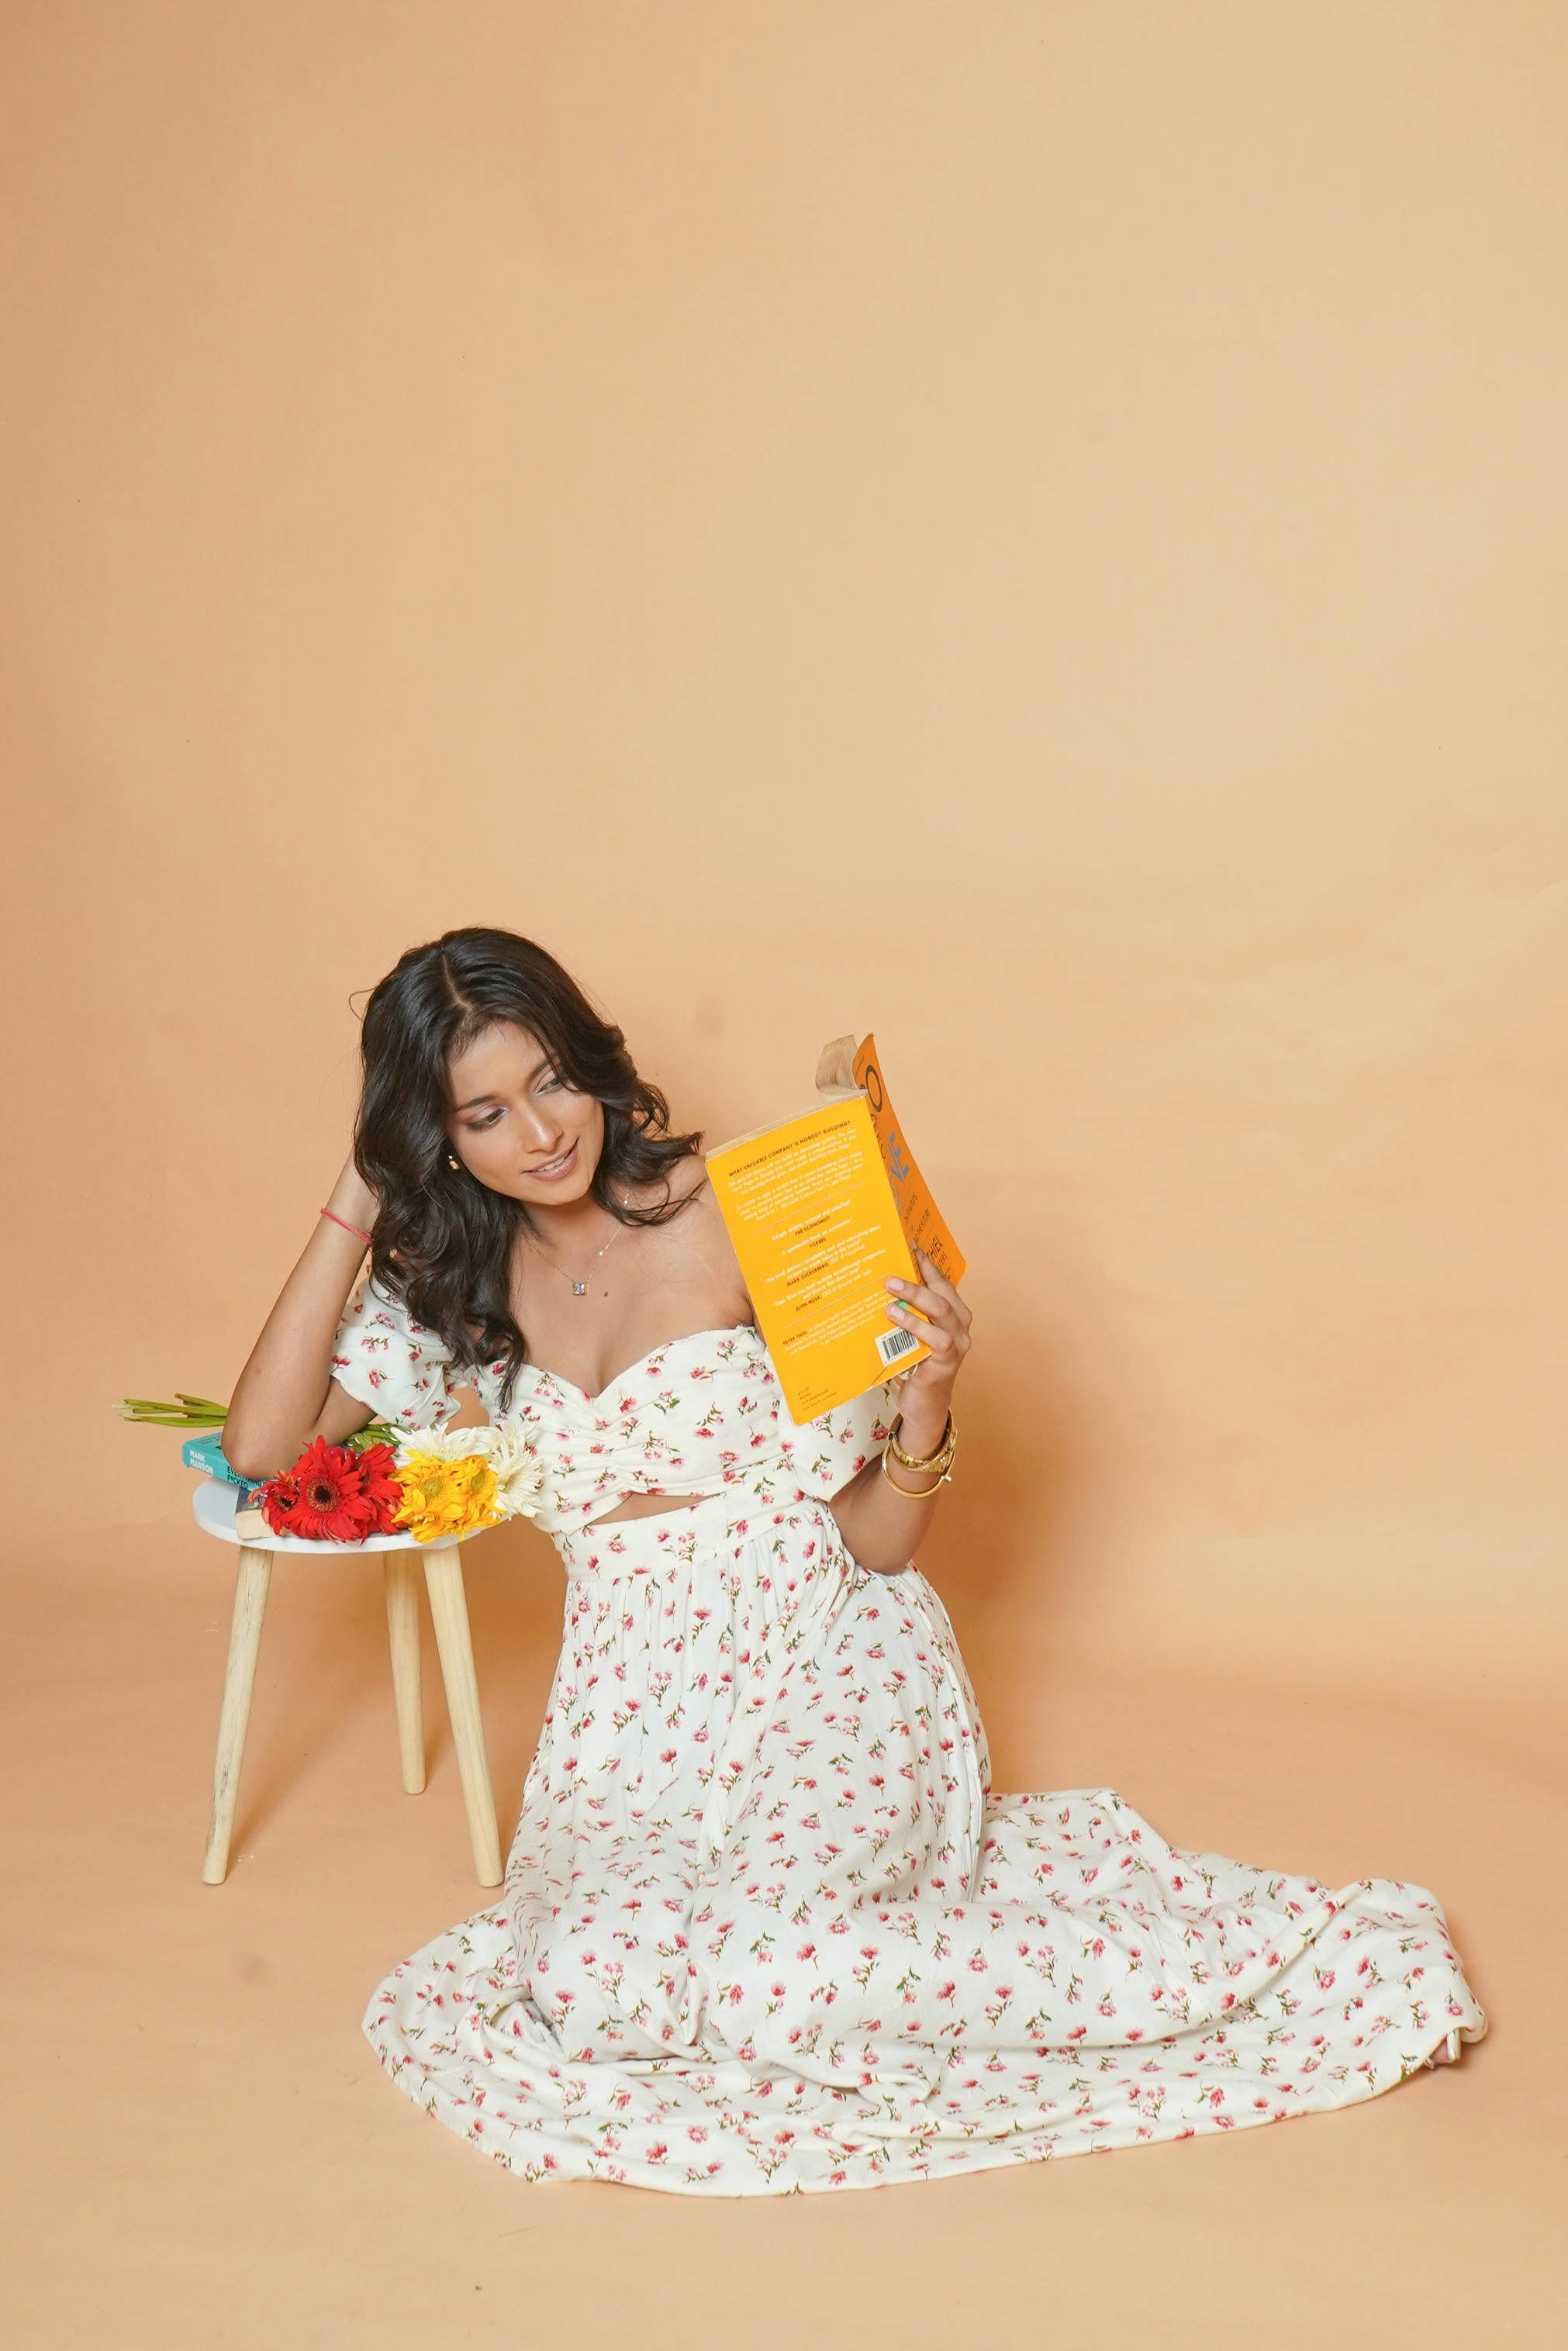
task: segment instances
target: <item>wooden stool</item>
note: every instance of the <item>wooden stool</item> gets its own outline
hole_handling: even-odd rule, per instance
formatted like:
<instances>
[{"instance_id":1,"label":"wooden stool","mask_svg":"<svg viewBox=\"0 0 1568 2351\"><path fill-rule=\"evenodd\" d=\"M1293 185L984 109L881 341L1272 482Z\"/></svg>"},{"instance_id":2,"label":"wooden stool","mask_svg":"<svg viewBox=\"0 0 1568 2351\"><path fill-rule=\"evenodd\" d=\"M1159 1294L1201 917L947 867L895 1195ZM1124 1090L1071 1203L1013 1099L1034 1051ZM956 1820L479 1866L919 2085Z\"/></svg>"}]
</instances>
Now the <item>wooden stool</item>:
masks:
<instances>
[{"instance_id":1,"label":"wooden stool","mask_svg":"<svg viewBox=\"0 0 1568 2351\"><path fill-rule=\"evenodd\" d=\"M356 1556L375 1551L385 1553L385 1592L403 1790L420 1793L425 1785L418 1617L418 1555L422 1556L476 1872L482 1886L500 1885L503 1876L495 1806L476 1688L458 1538L420 1545L407 1533L374 1536L352 1544L276 1535L264 1544L241 1543L233 1527L238 1495L234 1487L209 1478L197 1486L193 1498L193 1516L204 1531L239 1549L235 1606L218 1737L211 1823L203 1872L204 1883L220 1885L226 1876L236 1794L274 1552Z\"/></svg>"}]
</instances>

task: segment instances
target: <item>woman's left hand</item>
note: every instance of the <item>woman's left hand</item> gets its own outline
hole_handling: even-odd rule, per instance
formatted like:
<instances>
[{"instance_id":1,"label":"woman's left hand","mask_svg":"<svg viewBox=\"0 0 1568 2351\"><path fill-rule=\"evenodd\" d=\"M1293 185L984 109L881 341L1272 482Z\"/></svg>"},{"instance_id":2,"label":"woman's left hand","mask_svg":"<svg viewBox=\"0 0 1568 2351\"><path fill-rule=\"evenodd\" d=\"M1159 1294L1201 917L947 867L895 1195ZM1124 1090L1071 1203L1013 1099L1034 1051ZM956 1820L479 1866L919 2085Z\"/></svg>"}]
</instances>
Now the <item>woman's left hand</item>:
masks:
<instances>
[{"instance_id":1,"label":"woman's left hand","mask_svg":"<svg viewBox=\"0 0 1568 2351\"><path fill-rule=\"evenodd\" d=\"M898 1301L888 1308L890 1319L919 1338L931 1353L899 1379L899 1403L909 1441L917 1451L927 1418L933 1421L937 1443L949 1411L955 1380L970 1346L971 1313L954 1287L923 1251L913 1252L921 1280L915 1283L890 1278L887 1286Z\"/></svg>"}]
</instances>

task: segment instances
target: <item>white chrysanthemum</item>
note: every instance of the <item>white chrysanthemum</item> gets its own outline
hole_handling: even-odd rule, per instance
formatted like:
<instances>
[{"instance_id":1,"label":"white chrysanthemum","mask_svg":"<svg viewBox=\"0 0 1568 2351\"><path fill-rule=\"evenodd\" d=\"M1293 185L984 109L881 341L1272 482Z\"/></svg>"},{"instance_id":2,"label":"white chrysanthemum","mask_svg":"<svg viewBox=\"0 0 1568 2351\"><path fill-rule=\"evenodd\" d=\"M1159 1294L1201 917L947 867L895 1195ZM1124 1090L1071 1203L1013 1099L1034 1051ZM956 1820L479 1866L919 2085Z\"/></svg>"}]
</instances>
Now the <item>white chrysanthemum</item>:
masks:
<instances>
[{"instance_id":1,"label":"white chrysanthemum","mask_svg":"<svg viewBox=\"0 0 1568 2351\"><path fill-rule=\"evenodd\" d=\"M502 1517L535 1515L543 1484L542 1471L519 1425L516 1422L448 1429L429 1428L412 1432L398 1447L400 1462L414 1452L450 1462L480 1456L488 1463L496 1482L496 1506Z\"/></svg>"},{"instance_id":2,"label":"white chrysanthemum","mask_svg":"<svg viewBox=\"0 0 1568 2351\"><path fill-rule=\"evenodd\" d=\"M486 1451L497 1483L497 1505L507 1516L535 1514L543 1486L543 1474L532 1448L517 1423L503 1423L483 1432L494 1441Z\"/></svg>"}]
</instances>

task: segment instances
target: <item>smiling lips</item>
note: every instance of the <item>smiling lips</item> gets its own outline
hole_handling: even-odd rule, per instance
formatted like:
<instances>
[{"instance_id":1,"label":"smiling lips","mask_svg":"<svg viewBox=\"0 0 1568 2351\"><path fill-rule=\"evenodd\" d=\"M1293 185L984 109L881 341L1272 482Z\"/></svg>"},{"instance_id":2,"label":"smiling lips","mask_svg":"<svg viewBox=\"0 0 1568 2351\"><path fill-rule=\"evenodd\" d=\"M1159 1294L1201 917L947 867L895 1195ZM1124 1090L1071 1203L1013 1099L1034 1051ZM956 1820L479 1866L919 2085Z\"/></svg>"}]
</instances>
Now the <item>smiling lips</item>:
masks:
<instances>
[{"instance_id":1,"label":"smiling lips","mask_svg":"<svg viewBox=\"0 0 1568 2351\"><path fill-rule=\"evenodd\" d=\"M544 1163L526 1172L529 1180L541 1180L548 1183L559 1180L570 1173L575 1165L577 1153L575 1141L567 1153L553 1160Z\"/></svg>"}]
</instances>

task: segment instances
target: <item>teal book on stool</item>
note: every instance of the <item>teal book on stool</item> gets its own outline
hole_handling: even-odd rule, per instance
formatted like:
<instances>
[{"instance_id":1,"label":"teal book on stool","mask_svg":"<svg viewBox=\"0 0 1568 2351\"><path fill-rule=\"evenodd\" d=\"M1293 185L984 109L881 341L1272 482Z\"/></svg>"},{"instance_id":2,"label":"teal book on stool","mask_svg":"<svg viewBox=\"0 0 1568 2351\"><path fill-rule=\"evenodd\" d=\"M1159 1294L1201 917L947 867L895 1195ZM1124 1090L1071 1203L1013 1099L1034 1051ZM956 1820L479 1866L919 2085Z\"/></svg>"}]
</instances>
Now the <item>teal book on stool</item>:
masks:
<instances>
[{"instance_id":1,"label":"teal book on stool","mask_svg":"<svg viewBox=\"0 0 1568 2351\"><path fill-rule=\"evenodd\" d=\"M423 1563L477 1877L485 1887L501 1884L503 1874L494 1798L479 1708L460 1555L461 1537L421 1544L402 1531L348 1544L272 1534L265 1543L242 1542L235 1528L239 1488L209 1477L192 1496L194 1517L203 1531L239 1551L234 1614L219 1728L211 1822L203 1873L206 1884L221 1884L226 1876L237 1790L274 1553L353 1556L382 1552L392 1675L403 1789L418 1794L425 1785L418 1615L418 1576Z\"/></svg>"}]
</instances>

